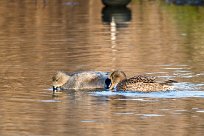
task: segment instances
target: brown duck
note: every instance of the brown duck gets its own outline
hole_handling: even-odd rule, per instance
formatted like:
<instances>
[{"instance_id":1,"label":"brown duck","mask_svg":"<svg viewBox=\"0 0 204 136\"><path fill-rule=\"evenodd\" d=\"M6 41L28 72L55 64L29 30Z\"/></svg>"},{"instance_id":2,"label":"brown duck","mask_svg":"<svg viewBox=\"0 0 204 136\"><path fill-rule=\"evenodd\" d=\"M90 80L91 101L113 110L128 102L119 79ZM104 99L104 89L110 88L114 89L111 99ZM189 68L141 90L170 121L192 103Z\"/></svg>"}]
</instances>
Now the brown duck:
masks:
<instances>
[{"instance_id":1,"label":"brown duck","mask_svg":"<svg viewBox=\"0 0 204 136\"><path fill-rule=\"evenodd\" d=\"M57 91L59 89L76 89L74 90L95 89L106 88L108 85L109 87L110 82L108 78L109 74L108 72L92 71L85 71L81 72L67 73L59 71L55 73L52 78L53 91Z\"/></svg>"},{"instance_id":2,"label":"brown duck","mask_svg":"<svg viewBox=\"0 0 204 136\"><path fill-rule=\"evenodd\" d=\"M112 72L110 75L111 84L109 89L112 90L115 88L116 91L129 91L146 92L154 92L163 91L172 90L173 88L172 83L173 83L177 82L173 80L168 80L164 82L160 82L156 81L156 78L151 76L142 75L138 75L130 78L127 78L125 73L122 71L117 70L117 71Z\"/></svg>"}]
</instances>

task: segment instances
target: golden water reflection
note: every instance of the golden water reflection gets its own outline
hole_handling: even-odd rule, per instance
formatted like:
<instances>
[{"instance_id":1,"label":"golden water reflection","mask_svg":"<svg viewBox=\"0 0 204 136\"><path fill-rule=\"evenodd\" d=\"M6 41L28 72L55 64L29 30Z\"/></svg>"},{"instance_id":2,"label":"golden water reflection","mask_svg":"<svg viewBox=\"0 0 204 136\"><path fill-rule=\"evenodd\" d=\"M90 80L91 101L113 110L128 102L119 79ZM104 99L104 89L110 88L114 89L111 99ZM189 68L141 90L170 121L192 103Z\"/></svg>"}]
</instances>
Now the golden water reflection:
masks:
<instances>
[{"instance_id":1,"label":"golden water reflection","mask_svg":"<svg viewBox=\"0 0 204 136\"><path fill-rule=\"evenodd\" d=\"M145 0L133 1L124 11L129 14L121 14L127 20L118 22L115 18L111 17L109 21L103 19L105 10L100 1L91 0L87 1L80 0L71 2L64 0L32 0L28 1L24 0L17 1L7 0L0 0L0 70L1 82L0 135L7 135L89 135L186 135L190 134L198 135L203 134L203 98L131 98L124 96L93 96L86 92L64 92L53 98L50 90L51 78L52 74L57 70L63 70L69 72L83 70L90 70L111 71L117 69L124 70L130 76L136 73L145 73L168 78L172 77L181 82L187 82L190 84L201 84L201 89L198 91L203 91L204 47L203 7L196 7L168 5L163 1L147 1ZM114 9L108 8L109 12L115 12Z\"/></svg>"}]
</instances>

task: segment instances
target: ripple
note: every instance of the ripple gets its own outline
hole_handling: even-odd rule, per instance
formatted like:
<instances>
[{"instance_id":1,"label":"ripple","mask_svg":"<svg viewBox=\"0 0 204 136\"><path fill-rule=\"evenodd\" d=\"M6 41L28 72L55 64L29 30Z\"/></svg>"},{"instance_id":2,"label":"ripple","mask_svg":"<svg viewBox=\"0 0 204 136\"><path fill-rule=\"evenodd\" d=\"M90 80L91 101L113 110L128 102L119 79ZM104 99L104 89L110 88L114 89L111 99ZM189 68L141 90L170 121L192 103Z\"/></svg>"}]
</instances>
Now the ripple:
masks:
<instances>
[{"instance_id":1,"label":"ripple","mask_svg":"<svg viewBox=\"0 0 204 136\"><path fill-rule=\"evenodd\" d=\"M188 69L186 68L174 67L167 67L162 69L173 70L179 70Z\"/></svg>"},{"instance_id":2,"label":"ripple","mask_svg":"<svg viewBox=\"0 0 204 136\"><path fill-rule=\"evenodd\" d=\"M203 76L204 74L204 73L200 73L195 75L199 76Z\"/></svg>"},{"instance_id":3,"label":"ripple","mask_svg":"<svg viewBox=\"0 0 204 136\"><path fill-rule=\"evenodd\" d=\"M131 97L135 97L152 98L182 98L195 97L204 98L204 91L176 91L160 92L152 92L148 93L134 92L115 92L107 91L104 91L100 92L96 92L90 93L90 95L97 96L113 96L120 95L128 97L130 97L130 99L131 100L135 100L133 99L131 99ZM144 100L139 99L135 99L136 100L142 101Z\"/></svg>"},{"instance_id":4,"label":"ripple","mask_svg":"<svg viewBox=\"0 0 204 136\"><path fill-rule=\"evenodd\" d=\"M69 6L75 6L79 5L79 2L65 2L64 5Z\"/></svg>"},{"instance_id":5,"label":"ripple","mask_svg":"<svg viewBox=\"0 0 204 136\"><path fill-rule=\"evenodd\" d=\"M139 101L150 102L154 102L159 100L150 100L139 98L134 99L128 98L130 99L116 99L114 100L119 100L124 101L122 100L128 101L126 100L131 101Z\"/></svg>"},{"instance_id":6,"label":"ripple","mask_svg":"<svg viewBox=\"0 0 204 136\"><path fill-rule=\"evenodd\" d=\"M204 110L199 110L195 112L204 113Z\"/></svg>"},{"instance_id":7,"label":"ripple","mask_svg":"<svg viewBox=\"0 0 204 136\"><path fill-rule=\"evenodd\" d=\"M169 111L171 109L159 109L162 111Z\"/></svg>"},{"instance_id":8,"label":"ripple","mask_svg":"<svg viewBox=\"0 0 204 136\"><path fill-rule=\"evenodd\" d=\"M144 117L160 117L165 115L155 114L138 114L136 115L140 115Z\"/></svg>"},{"instance_id":9,"label":"ripple","mask_svg":"<svg viewBox=\"0 0 204 136\"><path fill-rule=\"evenodd\" d=\"M175 112L186 112L188 110L184 110L180 109L181 110L175 110Z\"/></svg>"},{"instance_id":10,"label":"ripple","mask_svg":"<svg viewBox=\"0 0 204 136\"><path fill-rule=\"evenodd\" d=\"M62 102L59 100L38 100L38 102L49 103Z\"/></svg>"},{"instance_id":11,"label":"ripple","mask_svg":"<svg viewBox=\"0 0 204 136\"><path fill-rule=\"evenodd\" d=\"M131 115L135 113L129 112L118 112L114 114L125 115Z\"/></svg>"},{"instance_id":12,"label":"ripple","mask_svg":"<svg viewBox=\"0 0 204 136\"><path fill-rule=\"evenodd\" d=\"M49 89L45 89L43 90L53 91L53 88L47 88Z\"/></svg>"},{"instance_id":13,"label":"ripple","mask_svg":"<svg viewBox=\"0 0 204 136\"><path fill-rule=\"evenodd\" d=\"M95 120L82 120L79 122L88 123L92 123L97 121Z\"/></svg>"}]
</instances>

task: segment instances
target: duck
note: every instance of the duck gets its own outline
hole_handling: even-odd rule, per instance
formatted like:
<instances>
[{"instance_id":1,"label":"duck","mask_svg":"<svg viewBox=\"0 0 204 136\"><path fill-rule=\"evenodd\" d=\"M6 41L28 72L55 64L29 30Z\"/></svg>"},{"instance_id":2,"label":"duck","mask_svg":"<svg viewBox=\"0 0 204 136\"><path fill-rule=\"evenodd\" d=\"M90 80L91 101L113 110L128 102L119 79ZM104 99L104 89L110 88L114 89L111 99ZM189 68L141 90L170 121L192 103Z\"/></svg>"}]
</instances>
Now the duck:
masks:
<instances>
[{"instance_id":1,"label":"duck","mask_svg":"<svg viewBox=\"0 0 204 136\"><path fill-rule=\"evenodd\" d=\"M52 76L52 80L53 92L55 92L59 90L70 89L78 90L83 89L100 89L107 88L110 84L110 79L108 78L110 73L109 72L93 71L84 71L80 72L66 73L62 71L58 71Z\"/></svg>"},{"instance_id":2,"label":"duck","mask_svg":"<svg viewBox=\"0 0 204 136\"><path fill-rule=\"evenodd\" d=\"M123 71L117 70L110 74L110 78L111 82L109 86L109 89L113 91L126 91L143 92L153 92L164 91L173 90L172 82L173 83L177 83L177 81L173 80L169 80L162 82L156 81L156 77L144 75L137 75L130 78L127 78L126 74Z\"/></svg>"}]
</instances>

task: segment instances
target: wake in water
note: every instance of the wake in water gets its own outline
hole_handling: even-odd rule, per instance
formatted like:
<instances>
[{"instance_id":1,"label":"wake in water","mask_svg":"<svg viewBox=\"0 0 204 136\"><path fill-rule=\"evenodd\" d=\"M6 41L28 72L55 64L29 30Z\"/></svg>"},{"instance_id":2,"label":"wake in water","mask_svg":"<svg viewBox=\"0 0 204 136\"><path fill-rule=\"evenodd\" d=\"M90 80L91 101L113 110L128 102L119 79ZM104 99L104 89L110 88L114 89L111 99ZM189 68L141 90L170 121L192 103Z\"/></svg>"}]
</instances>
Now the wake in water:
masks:
<instances>
[{"instance_id":1,"label":"wake in water","mask_svg":"<svg viewBox=\"0 0 204 136\"><path fill-rule=\"evenodd\" d=\"M104 91L90 92L91 95L96 96L113 96L120 95L128 97L139 97L156 98L182 98L193 97L197 97L204 98L204 84L200 84L186 83L176 83L175 86L174 90L170 91L162 92L152 92L148 93L136 92L129 92L131 91L123 92L118 92Z\"/></svg>"}]
</instances>

